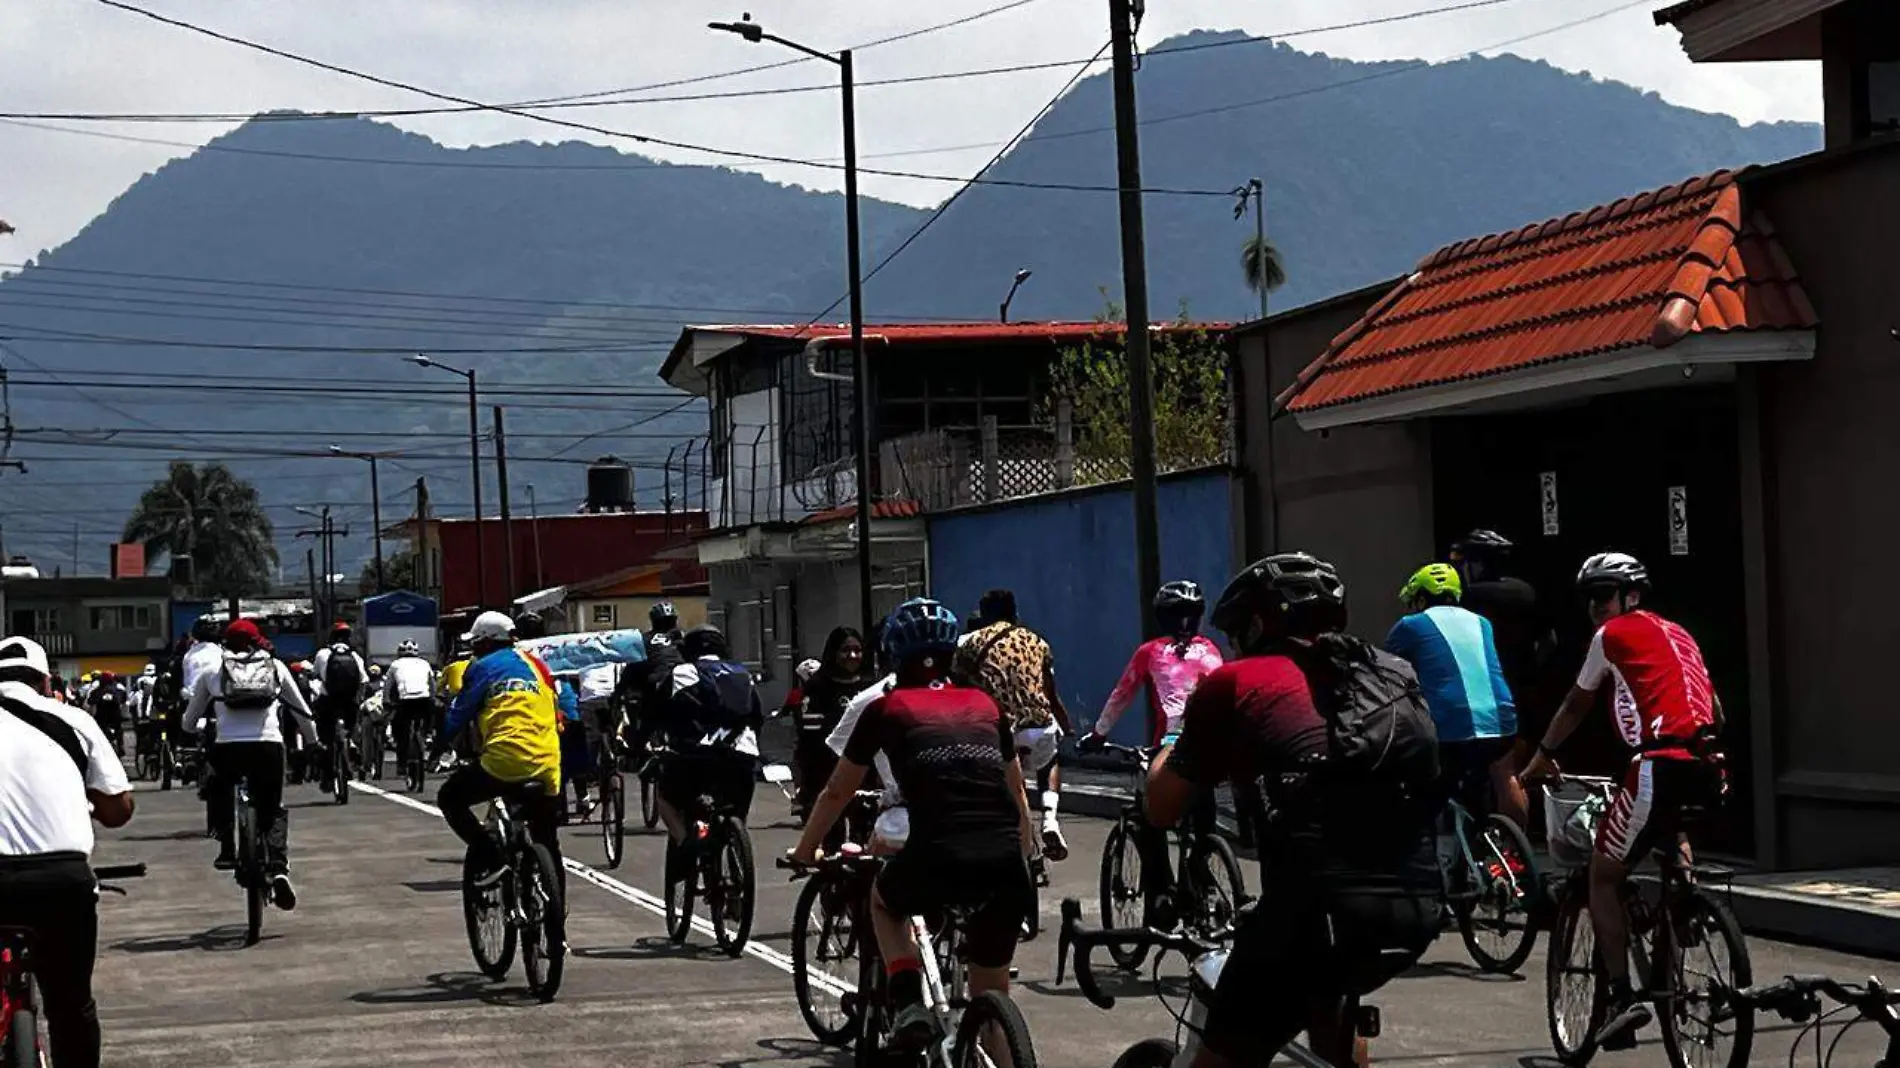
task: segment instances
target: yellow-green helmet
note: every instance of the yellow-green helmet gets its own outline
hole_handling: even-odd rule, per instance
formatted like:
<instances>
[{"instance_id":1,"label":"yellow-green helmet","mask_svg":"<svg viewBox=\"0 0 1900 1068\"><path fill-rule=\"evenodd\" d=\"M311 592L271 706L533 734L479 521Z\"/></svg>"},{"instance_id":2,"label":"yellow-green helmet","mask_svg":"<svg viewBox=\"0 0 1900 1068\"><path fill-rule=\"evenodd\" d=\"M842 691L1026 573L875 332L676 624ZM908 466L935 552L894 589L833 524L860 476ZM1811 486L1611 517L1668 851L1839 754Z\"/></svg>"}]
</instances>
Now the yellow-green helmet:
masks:
<instances>
[{"instance_id":1,"label":"yellow-green helmet","mask_svg":"<svg viewBox=\"0 0 1900 1068\"><path fill-rule=\"evenodd\" d=\"M1399 599L1407 604L1420 595L1435 598L1447 595L1455 601L1462 597L1462 582L1456 569L1445 563L1431 563L1417 570L1399 592Z\"/></svg>"}]
</instances>

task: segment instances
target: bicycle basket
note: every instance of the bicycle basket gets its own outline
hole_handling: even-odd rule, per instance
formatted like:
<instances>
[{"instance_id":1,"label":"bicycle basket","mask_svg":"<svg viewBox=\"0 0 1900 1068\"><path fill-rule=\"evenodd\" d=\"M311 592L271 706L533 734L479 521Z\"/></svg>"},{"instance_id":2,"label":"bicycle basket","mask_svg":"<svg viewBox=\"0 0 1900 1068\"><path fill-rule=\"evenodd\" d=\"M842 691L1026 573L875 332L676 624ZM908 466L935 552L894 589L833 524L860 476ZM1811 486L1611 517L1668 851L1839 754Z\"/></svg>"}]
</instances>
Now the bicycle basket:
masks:
<instances>
[{"instance_id":1,"label":"bicycle basket","mask_svg":"<svg viewBox=\"0 0 1900 1068\"><path fill-rule=\"evenodd\" d=\"M1554 787L1546 786L1544 795L1545 821L1551 859L1559 868L1572 869L1587 866L1594 844L1598 822L1609 804L1608 785L1567 780Z\"/></svg>"}]
</instances>

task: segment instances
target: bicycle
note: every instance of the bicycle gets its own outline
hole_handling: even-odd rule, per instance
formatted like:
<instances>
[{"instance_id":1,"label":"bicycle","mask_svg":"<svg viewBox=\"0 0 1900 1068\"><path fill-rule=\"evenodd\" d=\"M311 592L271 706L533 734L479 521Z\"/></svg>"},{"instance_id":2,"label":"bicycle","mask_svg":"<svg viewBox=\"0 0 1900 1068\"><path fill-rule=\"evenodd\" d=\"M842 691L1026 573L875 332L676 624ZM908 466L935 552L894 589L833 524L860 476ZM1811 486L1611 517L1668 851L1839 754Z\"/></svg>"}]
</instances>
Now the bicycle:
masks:
<instances>
[{"instance_id":1,"label":"bicycle","mask_svg":"<svg viewBox=\"0 0 1900 1068\"><path fill-rule=\"evenodd\" d=\"M352 734L342 717L338 717L334 724L330 749L328 757L331 762L329 772L334 782L334 800L337 805L348 805L350 794L351 768L350 753Z\"/></svg>"},{"instance_id":2,"label":"bicycle","mask_svg":"<svg viewBox=\"0 0 1900 1068\"><path fill-rule=\"evenodd\" d=\"M878 810L879 791L858 791L843 817L847 842L836 855L824 857L816 866L800 866L781 856L776 866L792 872L791 881L806 880L794 907L792 961L795 997L808 1028L820 1043L841 1047L855 1036L858 1012L855 981L860 939L871 934L868 906L871 885L883 859L865 849Z\"/></svg>"},{"instance_id":3,"label":"bicycle","mask_svg":"<svg viewBox=\"0 0 1900 1068\"><path fill-rule=\"evenodd\" d=\"M361 712L354 742L359 756L357 773L362 781L381 781L383 777L383 765L386 754L386 728L372 713L367 705Z\"/></svg>"},{"instance_id":4,"label":"bicycle","mask_svg":"<svg viewBox=\"0 0 1900 1068\"><path fill-rule=\"evenodd\" d=\"M1197 1054L1215 990L1228 954L1227 946L1246 909L1217 931L1207 933L1163 932L1145 928L1087 930L1081 926L1081 904L1073 898L1062 902L1062 923L1058 938L1056 983L1063 982L1065 965L1073 952L1076 983L1088 1000L1102 1010L1112 1010L1117 1000L1101 990L1093 971L1088 952L1096 947L1107 948L1119 963L1121 953L1137 953L1143 957L1151 949L1177 953L1189 963L1189 996L1179 1013L1166 1004L1158 955L1152 983L1156 997L1178 1021L1177 1038L1147 1038L1126 1049L1114 1063L1114 1068L1167 1068L1190 1065ZM1380 1015L1374 1006L1354 1004L1356 1035L1367 1039L1379 1036ZM1297 1041L1284 1046L1279 1053L1302 1068L1333 1068Z\"/></svg>"},{"instance_id":5,"label":"bicycle","mask_svg":"<svg viewBox=\"0 0 1900 1068\"><path fill-rule=\"evenodd\" d=\"M654 829L660 821L657 791L657 780L662 750L649 740L646 746L637 774L640 783L641 799L641 815L643 827L648 830Z\"/></svg>"},{"instance_id":6,"label":"bicycle","mask_svg":"<svg viewBox=\"0 0 1900 1068\"><path fill-rule=\"evenodd\" d=\"M7 1068L42 1068L51 1061L43 1031L37 985L33 979L33 932L28 928L0 927L0 1053ZM95 868L92 873L101 891L124 894L123 888L107 884L111 880L142 878L147 874L146 864L139 863Z\"/></svg>"},{"instance_id":7,"label":"bicycle","mask_svg":"<svg viewBox=\"0 0 1900 1068\"><path fill-rule=\"evenodd\" d=\"M674 944L683 944L690 930L696 898L703 895L718 947L732 958L741 955L752 929L756 892L756 874L751 839L744 823L731 807L702 794L682 816L686 820L688 836L685 844L674 842L669 835L665 857L665 909L668 934Z\"/></svg>"},{"instance_id":8,"label":"bicycle","mask_svg":"<svg viewBox=\"0 0 1900 1068\"><path fill-rule=\"evenodd\" d=\"M1900 1010L1900 992L1889 991L1879 979L1870 977L1864 984L1841 983L1825 976L1787 976L1779 981L1732 991L1726 1005L1753 1010L1773 1011L1789 1022L1807 1024L1796 1036L1795 1047L1810 1029L1816 1030L1817 1068L1827 1068L1842 1038L1856 1024L1866 1020L1875 1023L1888 1037L1884 1055L1874 1062L1874 1068L1900 1068ZM1851 1008L1856 1014L1831 1041L1824 1057L1820 1053L1818 1027L1834 1014ZM1820 1004L1821 994L1839 1003L1839 1007L1822 1014Z\"/></svg>"},{"instance_id":9,"label":"bicycle","mask_svg":"<svg viewBox=\"0 0 1900 1068\"><path fill-rule=\"evenodd\" d=\"M1754 1028L1753 1010L1744 1005L1730 1012L1731 995L1752 982L1746 940L1729 911L1696 881L1706 871L1683 861L1673 840L1655 850L1660 871L1653 890L1645 890L1634 879L1625 883L1623 895L1629 930L1632 975L1644 978L1644 991L1653 1003L1665 1050L1673 1068L1710 1065L1740 1068L1748 1063ZM1608 979L1588 921L1588 858L1594 843L1596 820L1608 805L1612 779L1561 775L1545 791L1553 861L1570 869L1558 885L1546 971L1547 1020L1554 1050L1563 1063L1581 1066L1595 1054L1596 1034L1606 1020ZM1699 950L1709 959L1707 969L1693 973L1706 981L1705 988L1692 986L1689 956ZM1714 1050L1724 1038L1732 1044L1727 1058L1718 1058Z\"/></svg>"},{"instance_id":10,"label":"bicycle","mask_svg":"<svg viewBox=\"0 0 1900 1068\"><path fill-rule=\"evenodd\" d=\"M539 782L527 782L491 804L488 831L500 844L504 861L500 875L484 887L478 852L470 848L464 859L462 891L466 929L473 957L481 973L498 982L507 975L519 947L530 994L543 1003L551 1002L559 990L566 956L565 907L558 871L549 848L531 838L524 808L548 798L547 788Z\"/></svg>"},{"instance_id":11,"label":"bicycle","mask_svg":"<svg viewBox=\"0 0 1900 1068\"><path fill-rule=\"evenodd\" d=\"M1205 933L1223 929L1246 901L1245 879L1233 847L1210 828L1199 834L1178 829L1167 831L1176 876L1168 894L1161 898L1188 929ZM1149 919L1139 840L1145 829L1145 786L1148 769L1159 748L1132 748L1104 742L1103 749L1135 758L1134 800L1123 808L1104 844L1100 875L1100 899L1103 918L1121 930L1146 927ZM1132 942L1125 946L1107 945L1119 967L1131 971L1139 968L1147 953L1146 947Z\"/></svg>"},{"instance_id":12,"label":"bicycle","mask_svg":"<svg viewBox=\"0 0 1900 1068\"><path fill-rule=\"evenodd\" d=\"M408 792L418 794L423 792L426 783L427 761L427 747L426 728L422 717L414 716L408 725L406 743L407 758L402 761L405 788Z\"/></svg>"},{"instance_id":13,"label":"bicycle","mask_svg":"<svg viewBox=\"0 0 1900 1068\"><path fill-rule=\"evenodd\" d=\"M246 947L260 942L265 906L269 898L270 880L265 870L264 847L258 836L255 807L250 798L247 779L241 776L231 787L234 818L233 845L237 860L233 873L235 881L246 893Z\"/></svg>"},{"instance_id":14,"label":"bicycle","mask_svg":"<svg viewBox=\"0 0 1900 1068\"><path fill-rule=\"evenodd\" d=\"M1532 954L1538 931L1531 912L1542 886L1532 846L1522 828L1506 814L1492 813L1481 822L1454 796L1446 804L1454 852L1447 856L1441 846L1439 864L1446 901L1457 923L1466 948L1481 971L1499 974L1516 972Z\"/></svg>"},{"instance_id":15,"label":"bicycle","mask_svg":"<svg viewBox=\"0 0 1900 1068\"><path fill-rule=\"evenodd\" d=\"M600 738L594 743L592 757L598 780L598 812L604 853L609 871L618 868L624 857L626 794L625 779L621 766L623 756L618 741L618 729L602 731Z\"/></svg>"}]
</instances>

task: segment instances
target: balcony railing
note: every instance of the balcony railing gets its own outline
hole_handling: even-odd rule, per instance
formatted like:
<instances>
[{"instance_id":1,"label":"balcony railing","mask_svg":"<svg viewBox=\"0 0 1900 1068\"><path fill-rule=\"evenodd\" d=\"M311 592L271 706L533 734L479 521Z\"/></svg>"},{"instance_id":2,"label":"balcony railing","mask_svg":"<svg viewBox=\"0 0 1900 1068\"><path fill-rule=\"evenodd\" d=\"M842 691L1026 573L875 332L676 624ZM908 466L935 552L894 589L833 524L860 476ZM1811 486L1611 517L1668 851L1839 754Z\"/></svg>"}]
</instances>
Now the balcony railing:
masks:
<instances>
[{"instance_id":1,"label":"balcony railing","mask_svg":"<svg viewBox=\"0 0 1900 1068\"><path fill-rule=\"evenodd\" d=\"M43 632L24 635L42 646L49 656L73 655L76 647L75 635L70 632Z\"/></svg>"}]
</instances>

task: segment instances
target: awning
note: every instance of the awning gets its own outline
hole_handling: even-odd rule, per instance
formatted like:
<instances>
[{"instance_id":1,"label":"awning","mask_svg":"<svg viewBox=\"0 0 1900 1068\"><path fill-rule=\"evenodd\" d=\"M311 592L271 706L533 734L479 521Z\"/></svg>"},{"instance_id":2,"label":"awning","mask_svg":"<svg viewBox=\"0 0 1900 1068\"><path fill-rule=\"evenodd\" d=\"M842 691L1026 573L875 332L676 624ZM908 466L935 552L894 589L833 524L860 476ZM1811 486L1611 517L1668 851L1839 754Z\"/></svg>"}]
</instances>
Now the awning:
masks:
<instances>
[{"instance_id":1,"label":"awning","mask_svg":"<svg viewBox=\"0 0 1900 1068\"><path fill-rule=\"evenodd\" d=\"M1510 232L1454 244L1432 255L1329 346L1277 400L1306 429L1553 404L1588 395L1719 378L1744 362L1809 358L1813 355L1816 314L1766 216L1745 210L1743 192L1730 172L1718 173Z\"/></svg>"},{"instance_id":2,"label":"awning","mask_svg":"<svg viewBox=\"0 0 1900 1068\"><path fill-rule=\"evenodd\" d=\"M515 599L512 604L517 614L524 612L544 612L564 603L567 593L567 586L556 586L527 594Z\"/></svg>"}]
</instances>

